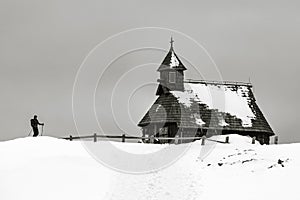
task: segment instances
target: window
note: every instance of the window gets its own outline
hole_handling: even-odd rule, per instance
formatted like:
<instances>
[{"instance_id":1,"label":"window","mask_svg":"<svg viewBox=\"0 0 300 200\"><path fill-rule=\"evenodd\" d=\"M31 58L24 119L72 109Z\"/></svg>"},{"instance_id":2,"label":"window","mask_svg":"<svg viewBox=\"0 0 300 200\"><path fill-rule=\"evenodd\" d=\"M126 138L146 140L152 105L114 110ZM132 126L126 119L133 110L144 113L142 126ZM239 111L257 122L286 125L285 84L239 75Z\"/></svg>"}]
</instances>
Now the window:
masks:
<instances>
[{"instance_id":1,"label":"window","mask_svg":"<svg viewBox=\"0 0 300 200\"><path fill-rule=\"evenodd\" d=\"M175 83L176 81L176 73L174 72L169 72L169 82L171 83Z\"/></svg>"}]
</instances>

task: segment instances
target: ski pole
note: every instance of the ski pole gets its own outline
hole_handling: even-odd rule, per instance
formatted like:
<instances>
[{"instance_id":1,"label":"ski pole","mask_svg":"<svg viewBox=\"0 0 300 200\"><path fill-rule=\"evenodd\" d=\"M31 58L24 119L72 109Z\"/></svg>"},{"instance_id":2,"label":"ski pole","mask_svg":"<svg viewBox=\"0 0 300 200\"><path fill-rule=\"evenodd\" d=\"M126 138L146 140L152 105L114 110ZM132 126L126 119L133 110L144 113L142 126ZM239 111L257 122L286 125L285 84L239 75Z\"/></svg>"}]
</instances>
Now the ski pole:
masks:
<instances>
[{"instance_id":1,"label":"ski pole","mask_svg":"<svg viewBox=\"0 0 300 200\"><path fill-rule=\"evenodd\" d=\"M41 137L42 135L43 137L43 129L44 125L42 125Z\"/></svg>"},{"instance_id":2,"label":"ski pole","mask_svg":"<svg viewBox=\"0 0 300 200\"><path fill-rule=\"evenodd\" d=\"M28 135L29 137L32 131L32 129L30 129L30 131Z\"/></svg>"}]
</instances>

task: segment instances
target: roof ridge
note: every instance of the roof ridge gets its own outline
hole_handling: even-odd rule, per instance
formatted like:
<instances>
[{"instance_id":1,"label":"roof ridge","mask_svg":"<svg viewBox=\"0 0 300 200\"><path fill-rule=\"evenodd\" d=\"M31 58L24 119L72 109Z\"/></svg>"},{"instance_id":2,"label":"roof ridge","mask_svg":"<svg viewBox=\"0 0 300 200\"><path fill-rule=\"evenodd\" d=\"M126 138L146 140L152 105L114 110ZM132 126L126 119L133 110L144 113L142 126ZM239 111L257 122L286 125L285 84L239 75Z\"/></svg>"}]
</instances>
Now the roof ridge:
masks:
<instances>
[{"instance_id":1,"label":"roof ridge","mask_svg":"<svg viewBox=\"0 0 300 200\"><path fill-rule=\"evenodd\" d=\"M252 83L248 82L247 84L247 82L233 81L221 81L205 80L197 80L191 79L187 79L183 81L185 82L183 83L200 83L204 84L219 85L229 85L240 86L244 86L253 87Z\"/></svg>"}]
</instances>

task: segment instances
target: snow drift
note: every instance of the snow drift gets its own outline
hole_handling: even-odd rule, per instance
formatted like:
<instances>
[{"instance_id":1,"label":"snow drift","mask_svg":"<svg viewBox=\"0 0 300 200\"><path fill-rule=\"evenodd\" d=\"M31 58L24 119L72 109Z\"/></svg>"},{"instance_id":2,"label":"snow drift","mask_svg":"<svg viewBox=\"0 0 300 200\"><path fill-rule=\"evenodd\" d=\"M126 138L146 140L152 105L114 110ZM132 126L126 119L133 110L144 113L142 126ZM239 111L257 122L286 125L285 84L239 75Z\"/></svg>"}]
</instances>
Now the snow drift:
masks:
<instances>
[{"instance_id":1,"label":"snow drift","mask_svg":"<svg viewBox=\"0 0 300 200\"><path fill-rule=\"evenodd\" d=\"M298 184L297 182L300 178L300 144L273 145L265 146L251 144L251 138L234 135L230 135L230 144L217 144L211 153L203 160L199 155L202 147L200 141L193 142L189 149L182 157L169 167L152 173L137 175L121 173L105 167L93 159L79 142L62 140L49 137L25 138L0 143L0 200L27 199L33 200L48 199L70 199L74 200L81 199L126 199L130 200L151 199L200 199L204 200L219 199L250 199L262 200L269 199L299 199ZM121 145L122 149L139 152L143 151L148 152L156 151L159 145L120 143L114 142L116 146ZM214 139L223 140L223 136ZM169 145L169 148L175 148L175 145ZM97 142L98 146L104 142Z\"/></svg>"}]
</instances>

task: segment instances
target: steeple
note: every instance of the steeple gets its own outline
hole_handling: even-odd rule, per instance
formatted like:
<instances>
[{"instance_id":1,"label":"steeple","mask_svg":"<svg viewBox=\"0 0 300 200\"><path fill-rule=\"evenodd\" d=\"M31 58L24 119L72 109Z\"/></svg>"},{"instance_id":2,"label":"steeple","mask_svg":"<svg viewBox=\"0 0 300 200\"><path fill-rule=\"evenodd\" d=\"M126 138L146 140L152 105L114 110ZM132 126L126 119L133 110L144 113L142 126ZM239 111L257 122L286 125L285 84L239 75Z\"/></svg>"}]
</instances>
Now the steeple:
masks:
<instances>
[{"instance_id":1,"label":"steeple","mask_svg":"<svg viewBox=\"0 0 300 200\"><path fill-rule=\"evenodd\" d=\"M184 89L183 83L184 77L184 71L187 70L184 66L179 58L176 54L174 50L174 41L172 37L171 36L170 45L170 49L166 56L157 70L160 74L160 78L158 81L160 84L156 94L159 95L163 93L168 93L166 92L176 90L179 91L183 91Z\"/></svg>"},{"instance_id":2,"label":"steeple","mask_svg":"<svg viewBox=\"0 0 300 200\"><path fill-rule=\"evenodd\" d=\"M170 45L170 49L157 71L167 70L169 69L182 70L182 71L186 70L186 69L182 63L179 58L176 54L174 50L174 41L172 37L171 36Z\"/></svg>"}]
</instances>

